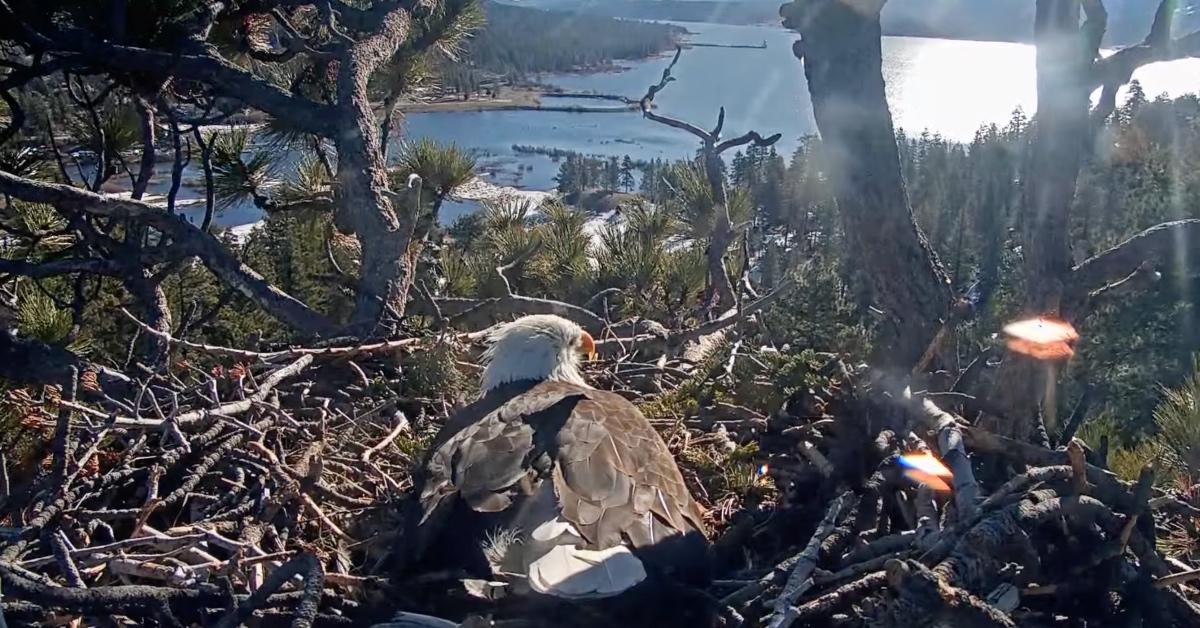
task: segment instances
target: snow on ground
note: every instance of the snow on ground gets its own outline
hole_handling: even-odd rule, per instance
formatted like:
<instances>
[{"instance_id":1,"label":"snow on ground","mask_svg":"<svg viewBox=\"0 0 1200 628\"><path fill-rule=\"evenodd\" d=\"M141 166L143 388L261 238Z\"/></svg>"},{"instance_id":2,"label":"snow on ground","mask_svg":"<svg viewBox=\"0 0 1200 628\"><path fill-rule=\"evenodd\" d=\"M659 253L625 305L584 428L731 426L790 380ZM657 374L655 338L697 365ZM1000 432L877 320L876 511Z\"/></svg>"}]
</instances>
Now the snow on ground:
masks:
<instances>
[{"instance_id":1,"label":"snow on ground","mask_svg":"<svg viewBox=\"0 0 1200 628\"><path fill-rule=\"evenodd\" d=\"M499 202L506 200L517 200L526 202L532 205L531 209L535 209L557 195L551 192L528 190L523 190L513 187L497 185L479 177L477 177L455 189L450 195L450 199L456 201Z\"/></svg>"}]
</instances>

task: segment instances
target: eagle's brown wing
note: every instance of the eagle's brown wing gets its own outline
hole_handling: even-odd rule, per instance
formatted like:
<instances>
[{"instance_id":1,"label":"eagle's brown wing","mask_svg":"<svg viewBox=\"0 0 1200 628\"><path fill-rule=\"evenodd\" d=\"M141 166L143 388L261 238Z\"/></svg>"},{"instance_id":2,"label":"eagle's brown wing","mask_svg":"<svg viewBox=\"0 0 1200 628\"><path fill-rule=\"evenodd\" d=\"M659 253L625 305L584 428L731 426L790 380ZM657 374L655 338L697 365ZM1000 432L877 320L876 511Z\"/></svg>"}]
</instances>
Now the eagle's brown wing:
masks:
<instances>
[{"instance_id":1,"label":"eagle's brown wing","mask_svg":"<svg viewBox=\"0 0 1200 628\"><path fill-rule=\"evenodd\" d=\"M676 533L704 532L700 510L692 499L666 445L637 408L621 396L562 382L543 382L527 388L497 390L461 412L440 433L423 470L420 492L420 531L414 541L421 545L435 531L456 494L476 513L504 512L537 481L552 476L564 519L574 525L591 549L604 549L628 541L635 547L650 546Z\"/></svg>"},{"instance_id":2,"label":"eagle's brown wing","mask_svg":"<svg viewBox=\"0 0 1200 628\"><path fill-rule=\"evenodd\" d=\"M585 398L579 401L559 434L554 479L564 518L571 522L595 550L611 547L627 539L635 548L652 545L676 533L705 532L699 507L692 498L673 458L666 445L641 412L625 398L610 392L587 390ZM541 386L566 389L570 384L548 383Z\"/></svg>"},{"instance_id":3,"label":"eagle's brown wing","mask_svg":"<svg viewBox=\"0 0 1200 628\"><path fill-rule=\"evenodd\" d=\"M535 428L554 421L561 425L582 396L578 391L542 390L525 386L508 386L492 392L479 401L465 408L453 417L435 439L432 451L423 469L420 497L422 523L429 519L449 496L460 495L471 508L479 512L500 512L512 504L515 487L523 478L537 474L530 461L535 449L535 435L540 452L552 446L554 433L537 434Z\"/></svg>"}]
</instances>

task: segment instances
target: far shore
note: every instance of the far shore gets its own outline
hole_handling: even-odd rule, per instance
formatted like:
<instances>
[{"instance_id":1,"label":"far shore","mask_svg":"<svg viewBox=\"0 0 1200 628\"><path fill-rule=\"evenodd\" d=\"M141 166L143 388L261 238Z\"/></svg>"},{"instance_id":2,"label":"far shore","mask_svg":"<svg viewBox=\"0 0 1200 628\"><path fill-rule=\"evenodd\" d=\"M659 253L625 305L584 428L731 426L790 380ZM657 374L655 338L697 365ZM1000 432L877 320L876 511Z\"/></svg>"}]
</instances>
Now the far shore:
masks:
<instances>
[{"instance_id":1,"label":"far shore","mask_svg":"<svg viewBox=\"0 0 1200 628\"><path fill-rule=\"evenodd\" d=\"M633 104L626 104L607 106L564 105L544 104L542 98L557 96L545 88L533 86L503 86L499 90L495 98L477 94L464 101L461 97L449 96L430 101L418 101L399 104L399 110L405 113L459 112L502 111L507 110L547 111L589 113L617 113L636 109ZM576 96L582 98L604 98L612 100L623 100L628 103L628 99L598 95L585 94ZM560 93L560 97L569 95Z\"/></svg>"}]
</instances>

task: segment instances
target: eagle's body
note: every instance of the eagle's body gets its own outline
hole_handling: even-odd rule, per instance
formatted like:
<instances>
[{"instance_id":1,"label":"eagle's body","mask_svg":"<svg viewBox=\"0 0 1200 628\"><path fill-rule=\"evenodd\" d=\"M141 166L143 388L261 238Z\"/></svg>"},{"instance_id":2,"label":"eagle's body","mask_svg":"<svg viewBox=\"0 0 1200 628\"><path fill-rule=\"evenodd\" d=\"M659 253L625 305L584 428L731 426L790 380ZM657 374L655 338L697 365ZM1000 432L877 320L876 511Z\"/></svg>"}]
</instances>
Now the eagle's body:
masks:
<instances>
[{"instance_id":1,"label":"eagle's body","mask_svg":"<svg viewBox=\"0 0 1200 628\"><path fill-rule=\"evenodd\" d=\"M664 442L640 411L622 396L590 388L579 374L576 353L593 342L579 327L555 317L527 317L500 329L493 337L482 397L453 416L435 439L418 481L419 515L408 539L423 563L441 568L458 568L490 580L513 575L537 594L575 600L612 597L628 591L647 580L704 580L707 576L706 540L702 514Z\"/></svg>"}]
</instances>

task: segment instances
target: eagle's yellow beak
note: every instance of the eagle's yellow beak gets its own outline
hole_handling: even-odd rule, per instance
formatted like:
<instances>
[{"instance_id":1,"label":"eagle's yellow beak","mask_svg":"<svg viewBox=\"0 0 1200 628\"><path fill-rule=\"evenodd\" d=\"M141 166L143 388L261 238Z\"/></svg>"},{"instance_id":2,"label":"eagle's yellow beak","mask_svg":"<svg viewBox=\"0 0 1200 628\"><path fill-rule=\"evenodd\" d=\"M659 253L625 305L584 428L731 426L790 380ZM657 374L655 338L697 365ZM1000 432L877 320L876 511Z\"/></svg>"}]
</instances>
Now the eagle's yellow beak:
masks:
<instances>
[{"instance_id":1,"label":"eagle's yellow beak","mask_svg":"<svg viewBox=\"0 0 1200 628\"><path fill-rule=\"evenodd\" d=\"M597 357L596 347L594 339L590 334L585 331L582 334L580 341L580 350L588 360L595 360Z\"/></svg>"}]
</instances>

